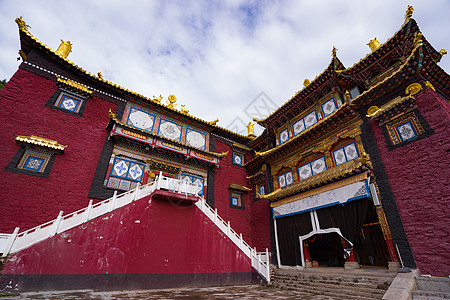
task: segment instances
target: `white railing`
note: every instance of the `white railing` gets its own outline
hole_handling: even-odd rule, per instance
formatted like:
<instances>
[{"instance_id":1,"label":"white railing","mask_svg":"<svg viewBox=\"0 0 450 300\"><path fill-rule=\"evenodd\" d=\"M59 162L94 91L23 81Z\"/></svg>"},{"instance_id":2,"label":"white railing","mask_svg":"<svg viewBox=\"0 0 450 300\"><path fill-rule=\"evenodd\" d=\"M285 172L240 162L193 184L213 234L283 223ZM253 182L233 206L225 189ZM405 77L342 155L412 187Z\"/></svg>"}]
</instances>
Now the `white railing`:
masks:
<instances>
[{"instance_id":1,"label":"white railing","mask_svg":"<svg viewBox=\"0 0 450 300\"><path fill-rule=\"evenodd\" d=\"M206 202L204 198L199 198L201 199L194 204L225 234L226 234L229 239L242 250L243 253L248 256L251 260L252 267L260 273L269 284L270 282L270 259L268 249L264 252L256 252L256 248L251 248L243 239L241 234L238 235L230 226L230 221L226 222L218 215L217 210L212 209Z\"/></svg>"},{"instance_id":2,"label":"white railing","mask_svg":"<svg viewBox=\"0 0 450 300\"><path fill-rule=\"evenodd\" d=\"M43 240L82 224L88 221L103 215L153 193L157 189L165 189L174 192L187 194L198 196L199 188L194 184L181 180L165 177L160 173L156 180L148 184L142 186L138 185L136 189L117 195L116 191L111 198L95 204L90 199L89 206L64 216L62 210L56 219L20 233L17 226L12 234L0 234L0 253L4 257L9 253L15 253ZM270 261L268 251L260 253L250 247L243 239L241 234L238 235L230 226L230 222L225 222L217 213L217 209L213 210L205 201L202 197L196 203L197 207L207 216L213 221L215 225L251 259L252 267L260 273L265 278L267 282L270 282Z\"/></svg>"}]
</instances>

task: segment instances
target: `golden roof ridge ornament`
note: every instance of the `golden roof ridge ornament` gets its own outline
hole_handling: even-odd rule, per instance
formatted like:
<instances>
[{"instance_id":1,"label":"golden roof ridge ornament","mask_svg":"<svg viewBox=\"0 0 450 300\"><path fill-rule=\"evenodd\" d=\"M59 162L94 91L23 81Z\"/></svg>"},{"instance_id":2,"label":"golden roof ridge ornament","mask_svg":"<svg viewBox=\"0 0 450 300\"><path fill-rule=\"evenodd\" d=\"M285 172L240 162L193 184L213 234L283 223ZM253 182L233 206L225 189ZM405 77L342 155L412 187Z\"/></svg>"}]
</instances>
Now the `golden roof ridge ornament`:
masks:
<instances>
[{"instance_id":1,"label":"golden roof ridge ornament","mask_svg":"<svg viewBox=\"0 0 450 300\"><path fill-rule=\"evenodd\" d=\"M177 99L175 95L169 95L166 103L166 106L171 109L175 109L176 106L178 104L176 103Z\"/></svg>"},{"instance_id":2,"label":"golden roof ridge ornament","mask_svg":"<svg viewBox=\"0 0 450 300\"><path fill-rule=\"evenodd\" d=\"M305 79L303 83L304 87L305 88L311 84L310 80L309 79Z\"/></svg>"},{"instance_id":3,"label":"golden roof ridge ornament","mask_svg":"<svg viewBox=\"0 0 450 300\"><path fill-rule=\"evenodd\" d=\"M407 23L412 17L414 9L413 6L410 5L409 4L405 14L405 23Z\"/></svg>"},{"instance_id":4,"label":"golden roof ridge ornament","mask_svg":"<svg viewBox=\"0 0 450 300\"><path fill-rule=\"evenodd\" d=\"M414 34L414 39L413 46L415 47L419 45L422 45L423 44L423 40L424 38L423 34L419 31Z\"/></svg>"},{"instance_id":5,"label":"golden roof ridge ornament","mask_svg":"<svg viewBox=\"0 0 450 300\"><path fill-rule=\"evenodd\" d=\"M15 21L18 25L19 29L23 31L28 32L28 29L32 27L31 26L27 25L25 21L23 19L21 15L20 17L15 19Z\"/></svg>"},{"instance_id":6,"label":"golden roof ridge ornament","mask_svg":"<svg viewBox=\"0 0 450 300\"><path fill-rule=\"evenodd\" d=\"M446 49L442 48L439 52L441 56L448 54L447 53Z\"/></svg>"},{"instance_id":7,"label":"golden roof ridge ornament","mask_svg":"<svg viewBox=\"0 0 450 300\"><path fill-rule=\"evenodd\" d=\"M254 133L254 124L250 122L249 122L247 126L248 133L248 137L254 138L257 136Z\"/></svg>"},{"instance_id":8,"label":"golden roof ridge ornament","mask_svg":"<svg viewBox=\"0 0 450 300\"><path fill-rule=\"evenodd\" d=\"M337 48L334 46L333 45L332 52L332 56L335 57L336 57L337 52Z\"/></svg>"},{"instance_id":9,"label":"golden roof ridge ornament","mask_svg":"<svg viewBox=\"0 0 450 300\"><path fill-rule=\"evenodd\" d=\"M61 57L65 59L67 58L69 54L72 50L72 45L70 41L68 41L66 42L61 39L61 43L55 53Z\"/></svg>"},{"instance_id":10,"label":"golden roof ridge ornament","mask_svg":"<svg viewBox=\"0 0 450 300\"><path fill-rule=\"evenodd\" d=\"M370 48L372 52L376 51L381 45L377 39L376 37L372 40L370 40L368 44L367 44Z\"/></svg>"},{"instance_id":11,"label":"golden roof ridge ornament","mask_svg":"<svg viewBox=\"0 0 450 300\"><path fill-rule=\"evenodd\" d=\"M185 105L184 104L182 105L181 106L180 112L183 114L188 114L189 112L189 110L185 108Z\"/></svg>"},{"instance_id":12,"label":"golden roof ridge ornament","mask_svg":"<svg viewBox=\"0 0 450 300\"><path fill-rule=\"evenodd\" d=\"M219 120L218 117L216 120L207 122L210 126L211 125L216 126L216 125Z\"/></svg>"}]
</instances>

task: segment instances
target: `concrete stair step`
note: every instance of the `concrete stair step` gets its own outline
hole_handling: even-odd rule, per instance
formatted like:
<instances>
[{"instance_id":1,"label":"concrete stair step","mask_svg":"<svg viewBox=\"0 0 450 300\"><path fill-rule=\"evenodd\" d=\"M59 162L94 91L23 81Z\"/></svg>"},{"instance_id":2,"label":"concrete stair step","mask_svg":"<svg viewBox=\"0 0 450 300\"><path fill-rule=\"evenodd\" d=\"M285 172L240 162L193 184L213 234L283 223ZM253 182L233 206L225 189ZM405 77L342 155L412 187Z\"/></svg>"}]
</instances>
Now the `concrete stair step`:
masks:
<instances>
[{"instance_id":1,"label":"concrete stair step","mask_svg":"<svg viewBox=\"0 0 450 300\"><path fill-rule=\"evenodd\" d=\"M413 300L431 300L450 299L450 293L443 292L429 291L419 290L417 290L412 292Z\"/></svg>"},{"instance_id":2,"label":"concrete stair step","mask_svg":"<svg viewBox=\"0 0 450 300\"><path fill-rule=\"evenodd\" d=\"M284 288L299 291L311 291L320 292L320 294L331 296L336 295L348 297L356 297L354 296L361 297L370 298L381 299L385 291L374 293L370 291L360 291L350 287L347 289L338 289L330 287L322 287L318 285L316 286L301 286L293 284L284 284Z\"/></svg>"},{"instance_id":3,"label":"concrete stair step","mask_svg":"<svg viewBox=\"0 0 450 300\"><path fill-rule=\"evenodd\" d=\"M330 290L350 290L359 292L379 294L384 294L388 287L387 285L382 287L372 285L368 285L352 284L353 285L345 284L347 285L325 283L319 282L310 282L306 281L302 282L298 281L294 281L290 282L277 282L277 284L282 285L296 286L303 287L322 288L326 288Z\"/></svg>"},{"instance_id":4,"label":"concrete stair step","mask_svg":"<svg viewBox=\"0 0 450 300\"><path fill-rule=\"evenodd\" d=\"M380 296L376 295L375 297L374 295L368 296L341 294L329 291L309 290L301 290L290 287L282 286L277 287L275 286L273 287L277 288L287 290L295 291L296 293L306 297L303 299L308 299L314 296L314 297L321 296L329 297L334 300L369 300L378 300L382 299L382 295Z\"/></svg>"},{"instance_id":5,"label":"concrete stair step","mask_svg":"<svg viewBox=\"0 0 450 300\"><path fill-rule=\"evenodd\" d=\"M365 286L369 288L377 287L378 288L386 288L390 285L391 281L387 281L375 280L377 281L369 280L355 280L351 281L347 280L340 280L337 278L329 279L325 278L309 277L286 277L282 278L274 277L272 281L287 282L315 282L325 284L344 285L354 285Z\"/></svg>"}]
</instances>

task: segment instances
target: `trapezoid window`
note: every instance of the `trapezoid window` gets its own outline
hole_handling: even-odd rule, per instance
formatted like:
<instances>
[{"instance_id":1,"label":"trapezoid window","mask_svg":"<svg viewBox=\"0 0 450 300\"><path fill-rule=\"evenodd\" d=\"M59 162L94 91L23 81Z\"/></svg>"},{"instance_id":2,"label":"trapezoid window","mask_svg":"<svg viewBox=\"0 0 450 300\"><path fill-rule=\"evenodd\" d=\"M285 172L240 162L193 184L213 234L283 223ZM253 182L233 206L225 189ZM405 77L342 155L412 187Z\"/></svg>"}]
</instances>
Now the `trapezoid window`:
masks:
<instances>
[{"instance_id":1,"label":"trapezoid window","mask_svg":"<svg viewBox=\"0 0 450 300\"><path fill-rule=\"evenodd\" d=\"M318 174L326 170L327 168L325 159L325 155L321 157L316 159L309 162L298 167L299 180L302 180L314 175Z\"/></svg>"},{"instance_id":2,"label":"trapezoid window","mask_svg":"<svg viewBox=\"0 0 450 300\"><path fill-rule=\"evenodd\" d=\"M357 158L359 157L359 153L357 147L356 142L352 142L332 151L333 161L334 159L335 166L337 166Z\"/></svg>"},{"instance_id":3,"label":"trapezoid window","mask_svg":"<svg viewBox=\"0 0 450 300\"><path fill-rule=\"evenodd\" d=\"M278 176L278 180L279 188L281 188L289 185L293 183L293 176L292 171L288 171Z\"/></svg>"}]
</instances>

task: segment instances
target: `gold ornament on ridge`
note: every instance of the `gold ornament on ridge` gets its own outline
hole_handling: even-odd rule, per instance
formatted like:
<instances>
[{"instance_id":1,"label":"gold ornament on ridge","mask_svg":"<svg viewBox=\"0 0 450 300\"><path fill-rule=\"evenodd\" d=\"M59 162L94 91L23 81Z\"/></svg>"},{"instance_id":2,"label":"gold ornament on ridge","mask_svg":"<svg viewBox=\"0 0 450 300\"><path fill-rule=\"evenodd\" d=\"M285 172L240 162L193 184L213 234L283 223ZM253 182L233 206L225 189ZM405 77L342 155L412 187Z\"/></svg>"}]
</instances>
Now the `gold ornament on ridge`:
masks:
<instances>
[{"instance_id":1,"label":"gold ornament on ridge","mask_svg":"<svg viewBox=\"0 0 450 300\"><path fill-rule=\"evenodd\" d=\"M66 42L61 39L61 43L55 53L61 57L65 59L66 58L67 58L69 54L72 50L72 45L70 41L68 41Z\"/></svg>"}]
</instances>

